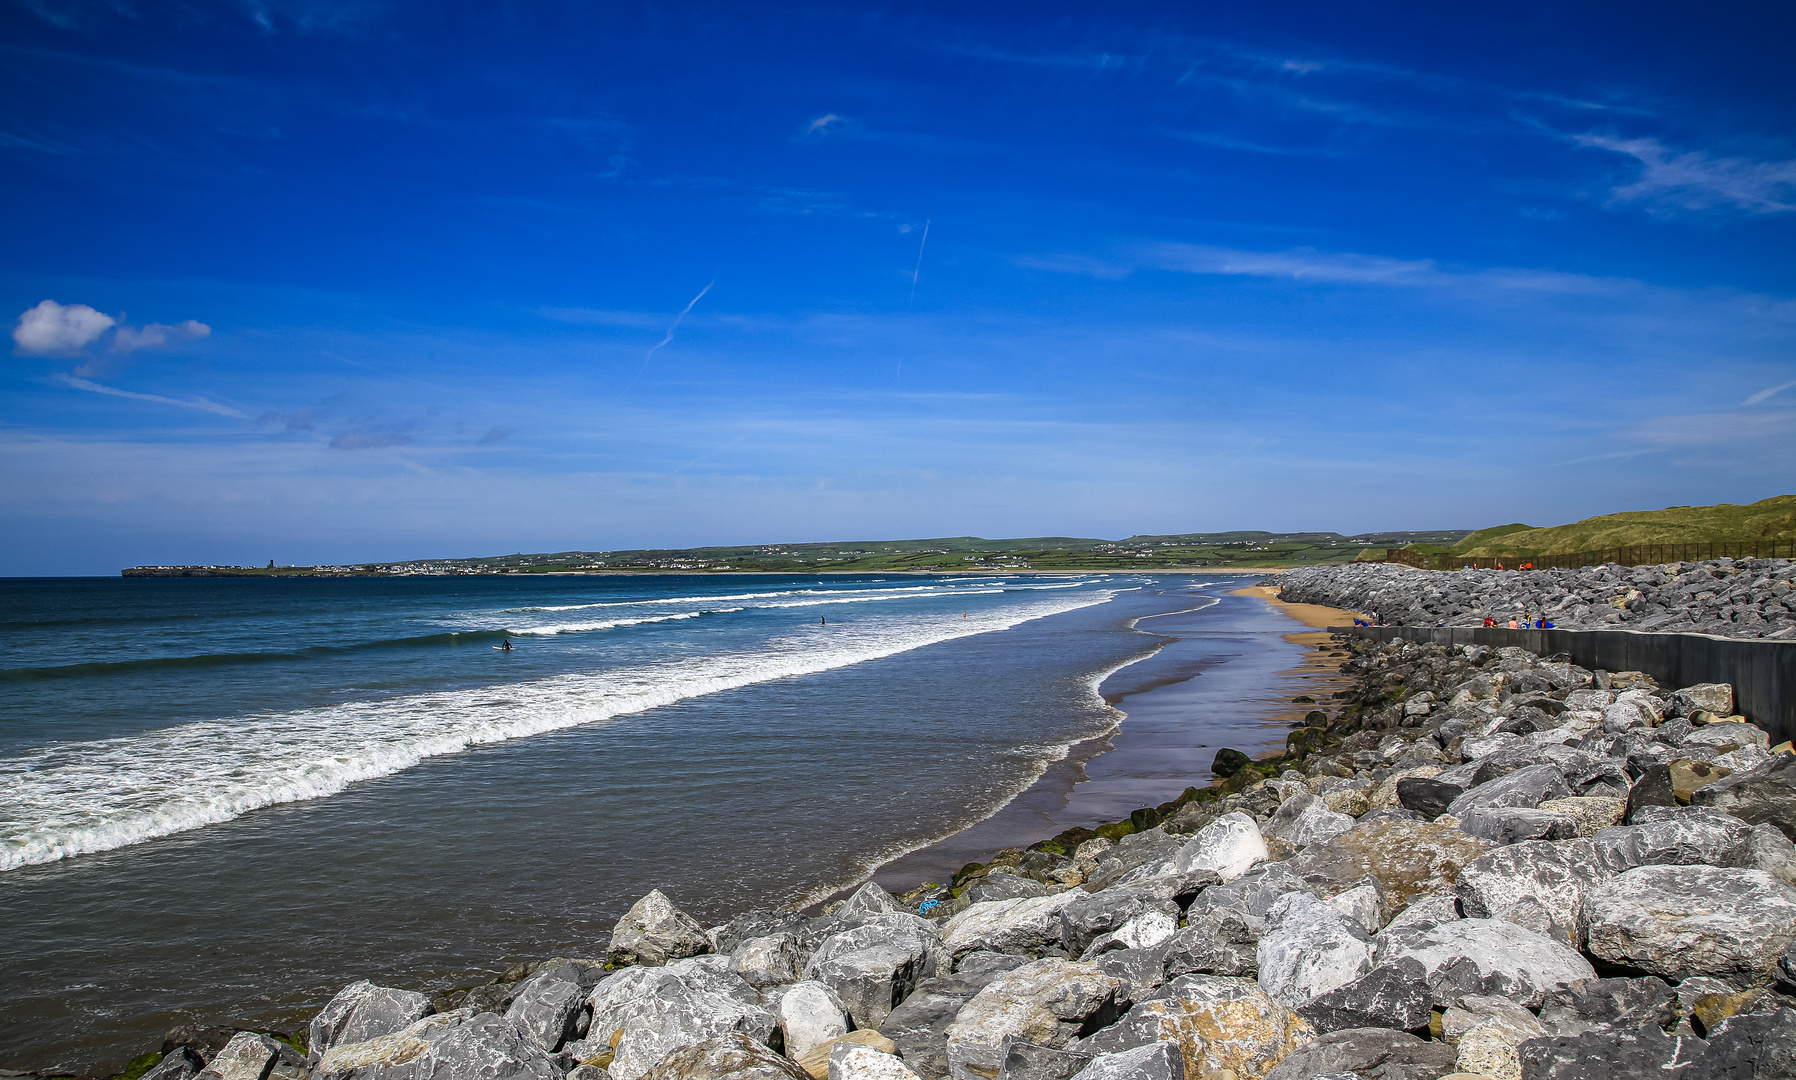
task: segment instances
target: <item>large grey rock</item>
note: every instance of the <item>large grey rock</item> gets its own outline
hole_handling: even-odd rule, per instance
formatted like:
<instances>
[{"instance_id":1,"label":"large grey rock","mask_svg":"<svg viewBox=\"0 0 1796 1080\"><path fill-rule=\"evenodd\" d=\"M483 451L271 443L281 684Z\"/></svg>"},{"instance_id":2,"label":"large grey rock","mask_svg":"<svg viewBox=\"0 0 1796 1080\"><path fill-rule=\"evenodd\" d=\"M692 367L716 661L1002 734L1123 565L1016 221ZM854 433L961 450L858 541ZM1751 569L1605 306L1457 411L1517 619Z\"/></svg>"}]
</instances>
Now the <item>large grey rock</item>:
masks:
<instances>
[{"instance_id":1,"label":"large grey rock","mask_svg":"<svg viewBox=\"0 0 1796 1080\"><path fill-rule=\"evenodd\" d=\"M556 968L533 976L520 985L505 1016L543 1050L553 1053L569 1041L584 1036L587 989L582 987L567 968Z\"/></svg>"},{"instance_id":2,"label":"large grey rock","mask_svg":"<svg viewBox=\"0 0 1796 1080\"><path fill-rule=\"evenodd\" d=\"M1457 1005L1466 995L1500 996L1529 1007L1537 1006L1547 994L1597 975L1588 961L1573 948L1502 920L1472 918L1416 928L1388 929L1380 934L1375 963L1384 966L1410 957L1422 965L1435 1006Z\"/></svg>"},{"instance_id":3,"label":"large grey rock","mask_svg":"<svg viewBox=\"0 0 1796 1080\"><path fill-rule=\"evenodd\" d=\"M1679 740L1679 745L1686 748L1703 746L1721 749L1725 747L1754 746L1764 749L1770 745L1768 732L1753 724L1741 722L1726 722L1712 724L1692 731Z\"/></svg>"},{"instance_id":4,"label":"large grey rock","mask_svg":"<svg viewBox=\"0 0 1796 1080\"><path fill-rule=\"evenodd\" d=\"M1610 873L1621 873L1644 865L1681 865L1744 866L1747 860L1747 847L1752 827L1741 820L1705 807L1645 806L1636 812L1633 825L1607 827L1596 832L1593 838L1595 856Z\"/></svg>"},{"instance_id":5,"label":"large grey rock","mask_svg":"<svg viewBox=\"0 0 1796 1080\"><path fill-rule=\"evenodd\" d=\"M953 916L942 928L941 939L955 955L978 950L1032 955L1046 945L1058 942L1061 931L1060 909L1084 894L1074 890L1049 896L990 902L975 904Z\"/></svg>"},{"instance_id":6,"label":"large grey rock","mask_svg":"<svg viewBox=\"0 0 1796 1080\"><path fill-rule=\"evenodd\" d=\"M378 986L364 980L350 984L340 991L310 1023L308 1046L314 1055L321 1055L338 1043L357 1043L403 1030L432 1011L428 997L420 993Z\"/></svg>"},{"instance_id":7,"label":"large grey rock","mask_svg":"<svg viewBox=\"0 0 1796 1080\"><path fill-rule=\"evenodd\" d=\"M801 977L801 952L803 947L799 936L788 931L746 939L729 954L729 967L751 985L762 988L795 982Z\"/></svg>"},{"instance_id":8,"label":"large grey rock","mask_svg":"<svg viewBox=\"0 0 1796 1080\"><path fill-rule=\"evenodd\" d=\"M1299 1047L1265 1075L1265 1080L1312 1080L1319 1077L1343 1074L1373 1080L1436 1080L1455 1071L1457 1056L1455 1049L1443 1043L1425 1041L1405 1032L1379 1028L1342 1029L1325 1034Z\"/></svg>"},{"instance_id":9,"label":"large grey rock","mask_svg":"<svg viewBox=\"0 0 1796 1080\"><path fill-rule=\"evenodd\" d=\"M1046 959L1024 965L993 980L964 1005L946 1031L946 1046L951 1075L958 1080L994 1077L1002 1063L1004 1038L1011 1035L1042 1046L1058 1049L1085 1032L1111 1023L1127 1006L1127 985L1090 965L1055 959Z\"/></svg>"},{"instance_id":10,"label":"large grey rock","mask_svg":"<svg viewBox=\"0 0 1796 1080\"><path fill-rule=\"evenodd\" d=\"M946 1045L947 1029L964 1005L1003 971L963 973L923 981L887 1018L878 1030L898 1046L900 1054L912 1069L929 1080L944 1080L949 1074Z\"/></svg>"},{"instance_id":11,"label":"large grey rock","mask_svg":"<svg viewBox=\"0 0 1796 1080\"><path fill-rule=\"evenodd\" d=\"M1102 1055L1092 1059L1085 1069L1076 1075L1079 1080L1185 1080L1186 1076L1178 1042L1168 1040L1113 1054Z\"/></svg>"},{"instance_id":12,"label":"large grey rock","mask_svg":"<svg viewBox=\"0 0 1796 1080\"><path fill-rule=\"evenodd\" d=\"M1264 839L1257 824L1252 817L1242 813L1231 813L1222 816L1203 828L1180 848L1174 860L1175 869L1182 873L1194 870L1212 870L1226 883L1238 878L1254 865L1267 859L1268 853Z\"/></svg>"},{"instance_id":13,"label":"large grey rock","mask_svg":"<svg viewBox=\"0 0 1796 1080\"><path fill-rule=\"evenodd\" d=\"M743 943L751 939L782 933L790 933L802 939L809 936L810 919L802 914L781 910L755 910L739 916L713 931L713 951L725 955L731 954Z\"/></svg>"},{"instance_id":14,"label":"large grey rock","mask_svg":"<svg viewBox=\"0 0 1796 1080\"><path fill-rule=\"evenodd\" d=\"M1552 765L1542 764L1518 769L1502 777L1474 787L1452 801L1446 810L1447 814L1463 819L1472 809L1521 808L1535 809L1543 801L1568 797L1574 794L1559 769Z\"/></svg>"},{"instance_id":15,"label":"large grey rock","mask_svg":"<svg viewBox=\"0 0 1796 1080\"><path fill-rule=\"evenodd\" d=\"M1796 1076L1796 1010L1783 1008L1731 1017L1717 1031L1711 1032L1708 1047L1696 1066L1704 1075L1716 1077L1788 1078Z\"/></svg>"},{"instance_id":16,"label":"large grey rock","mask_svg":"<svg viewBox=\"0 0 1796 1080\"><path fill-rule=\"evenodd\" d=\"M1004 871L992 871L969 886L964 894L973 903L1050 895L1058 890L1028 877Z\"/></svg>"},{"instance_id":17,"label":"large grey rock","mask_svg":"<svg viewBox=\"0 0 1796 1080\"><path fill-rule=\"evenodd\" d=\"M1042 1046L1011 1036L1006 1036L1001 1046L1002 1062L996 1080L1070 1080L1092 1062L1092 1055Z\"/></svg>"},{"instance_id":18,"label":"large grey rock","mask_svg":"<svg viewBox=\"0 0 1796 1080\"><path fill-rule=\"evenodd\" d=\"M1464 788L1459 785L1439 781L1435 778L1411 777L1399 780L1396 789L1400 805L1416 813L1425 820L1432 820L1445 812L1452 801L1464 793Z\"/></svg>"},{"instance_id":19,"label":"large grey rock","mask_svg":"<svg viewBox=\"0 0 1796 1080\"><path fill-rule=\"evenodd\" d=\"M1500 844L1512 844L1530 840L1559 840L1575 838L1579 830L1577 821L1567 814L1536 808L1480 808L1469 809L1458 826L1466 832Z\"/></svg>"},{"instance_id":20,"label":"large grey rock","mask_svg":"<svg viewBox=\"0 0 1796 1080\"><path fill-rule=\"evenodd\" d=\"M1187 914L1193 916L1227 907L1263 918L1277 900L1290 893L1307 890L1307 883L1285 862L1260 863L1230 884L1215 886L1202 890L1187 909Z\"/></svg>"},{"instance_id":21,"label":"large grey rock","mask_svg":"<svg viewBox=\"0 0 1796 1080\"><path fill-rule=\"evenodd\" d=\"M849 1031L849 1019L846 1006L840 997L826 984L812 979L791 984L781 995L775 1008L785 1054L795 1060L825 1043Z\"/></svg>"},{"instance_id":22,"label":"large grey rock","mask_svg":"<svg viewBox=\"0 0 1796 1080\"><path fill-rule=\"evenodd\" d=\"M827 1060L827 1080L919 1080L899 1057L883 1050L844 1039L833 1044Z\"/></svg>"},{"instance_id":23,"label":"large grey rock","mask_svg":"<svg viewBox=\"0 0 1796 1080\"><path fill-rule=\"evenodd\" d=\"M853 918L858 916L899 913L905 910L890 894L875 882L869 881L862 885L830 912L838 918Z\"/></svg>"},{"instance_id":24,"label":"large grey rock","mask_svg":"<svg viewBox=\"0 0 1796 1080\"><path fill-rule=\"evenodd\" d=\"M463 1014L425 1017L402 1031L356 1043L339 1043L326 1053L312 1074L314 1080L561 1080L563 1072L555 1060L512 1023L493 1013L468 1017Z\"/></svg>"},{"instance_id":25,"label":"large grey rock","mask_svg":"<svg viewBox=\"0 0 1796 1080\"><path fill-rule=\"evenodd\" d=\"M1290 868L1314 887L1329 892L1358 885L1369 876L1377 882L1391 909L1400 912L1417 896L1450 891L1461 868L1493 847L1491 842L1444 824L1390 820L1363 823L1328 843L1307 848L1289 861Z\"/></svg>"},{"instance_id":26,"label":"large grey rock","mask_svg":"<svg viewBox=\"0 0 1796 1080\"><path fill-rule=\"evenodd\" d=\"M1698 711L1706 711L1717 716L1727 716L1733 713L1734 690L1730 683L1709 683L1690 686L1672 692L1665 714L1672 717L1689 717Z\"/></svg>"},{"instance_id":27,"label":"large grey rock","mask_svg":"<svg viewBox=\"0 0 1796 1080\"><path fill-rule=\"evenodd\" d=\"M202 1057L188 1046L177 1046L167 1054L139 1080L189 1080L205 1068L205 1062Z\"/></svg>"},{"instance_id":28,"label":"large grey rock","mask_svg":"<svg viewBox=\"0 0 1796 1080\"><path fill-rule=\"evenodd\" d=\"M752 987L728 969L726 957L707 956L673 962L663 967L634 967L618 972L597 985L587 999L593 1012L586 1039L567 1048L582 1061L610 1047L612 1036L621 1031L608 1072L613 1080L635 1080L668 1054L684 1046L739 1033L765 1044L773 1039L778 1028L777 1018L759 1004L759 996Z\"/></svg>"},{"instance_id":29,"label":"large grey rock","mask_svg":"<svg viewBox=\"0 0 1796 1080\"><path fill-rule=\"evenodd\" d=\"M1293 1008L1356 980L1372 966L1373 948L1363 930L1348 923L1339 911L1306 892L1291 892L1274 903L1266 915L1266 930L1257 946L1258 980L1262 990Z\"/></svg>"},{"instance_id":30,"label":"large grey rock","mask_svg":"<svg viewBox=\"0 0 1796 1080\"><path fill-rule=\"evenodd\" d=\"M1187 1077L1210 1077L1226 1070L1242 1078L1259 1078L1297 1047L1315 1037L1313 1029L1288 1008L1259 989L1252 980L1192 974L1176 978L1133 1006L1121 1020L1074 1042L1068 1048L1099 1054L1117 1053L1169 1040L1178 1042Z\"/></svg>"},{"instance_id":31,"label":"large grey rock","mask_svg":"<svg viewBox=\"0 0 1796 1080\"><path fill-rule=\"evenodd\" d=\"M1299 847L1328 841L1354 827L1356 821L1348 815L1331 811L1320 797L1309 794L1300 794L1284 801L1268 822L1263 834L1277 837Z\"/></svg>"},{"instance_id":32,"label":"large grey rock","mask_svg":"<svg viewBox=\"0 0 1796 1080\"><path fill-rule=\"evenodd\" d=\"M1194 915L1162 948L1165 977L1170 980L1190 973L1223 976L1256 976L1258 969L1258 943L1264 928L1264 920L1232 907L1224 907Z\"/></svg>"},{"instance_id":33,"label":"large grey rock","mask_svg":"<svg viewBox=\"0 0 1796 1080\"><path fill-rule=\"evenodd\" d=\"M688 915L678 909L658 890L653 890L635 904L615 925L608 950L608 959L615 963L656 965L712 951L712 943L702 927Z\"/></svg>"},{"instance_id":34,"label":"large grey rock","mask_svg":"<svg viewBox=\"0 0 1796 1080\"><path fill-rule=\"evenodd\" d=\"M1314 998L1296 1008L1296 1012L1321 1033L1353 1028L1371 1027L1410 1030L1426 1028L1432 1011L1433 997L1426 980L1426 971L1417 960L1405 957L1393 963L1373 968L1355 980Z\"/></svg>"},{"instance_id":35,"label":"large grey rock","mask_svg":"<svg viewBox=\"0 0 1796 1080\"><path fill-rule=\"evenodd\" d=\"M1123 889L1143 894L1155 900L1173 901L1182 905L1204 888L1218 883L1222 880L1214 870L1203 868L1181 871L1177 869L1175 858L1166 858L1138 866L1106 881L1094 881L1084 887L1088 891Z\"/></svg>"},{"instance_id":36,"label":"large grey rock","mask_svg":"<svg viewBox=\"0 0 1796 1080\"><path fill-rule=\"evenodd\" d=\"M1127 981L1130 996L1142 996L1168 981L1165 971L1169 943L1148 948L1115 950L1102 953L1089 960L1100 972Z\"/></svg>"},{"instance_id":37,"label":"large grey rock","mask_svg":"<svg viewBox=\"0 0 1796 1080\"><path fill-rule=\"evenodd\" d=\"M876 1028L884 1021L894 1007L910 994L919 982L933 976L928 967L926 951L916 942L877 945L835 955L823 960L813 959L807 965L805 976L827 985L842 999L857 1027Z\"/></svg>"},{"instance_id":38,"label":"large grey rock","mask_svg":"<svg viewBox=\"0 0 1796 1080\"><path fill-rule=\"evenodd\" d=\"M1590 981L1547 994L1539 1013L1540 1020L1556 1033L1576 1033L1568 1029L1583 1025L1632 1031L1646 1023L1664 1029L1672 1026L1681 1014L1676 991L1661 979L1649 976L1637 978L1605 978Z\"/></svg>"},{"instance_id":39,"label":"large grey rock","mask_svg":"<svg viewBox=\"0 0 1796 1080\"><path fill-rule=\"evenodd\" d=\"M1513 905L1530 900L1540 904L1547 912L1555 932L1549 935L1581 947L1588 923L1587 902L1589 892L1611 875L1597 857L1591 840L1570 840L1559 842L1533 841L1499 848L1479 857L1460 872L1456 891L1466 915L1478 919L1501 918Z\"/></svg>"},{"instance_id":40,"label":"large grey rock","mask_svg":"<svg viewBox=\"0 0 1796 1080\"><path fill-rule=\"evenodd\" d=\"M1752 824L1768 823L1778 828L1788 838L1796 842L1796 755L1780 754L1761 765L1733 774L1699 789L1691 795L1691 805L1710 807Z\"/></svg>"},{"instance_id":41,"label":"large grey rock","mask_svg":"<svg viewBox=\"0 0 1796 1080\"><path fill-rule=\"evenodd\" d=\"M1178 930L1178 914L1151 909L1136 916L1112 932L1101 935L1092 942L1081 956L1082 959L1092 960L1108 952L1151 949L1168 941Z\"/></svg>"},{"instance_id":42,"label":"large grey rock","mask_svg":"<svg viewBox=\"0 0 1796 1080\"><path fill-rule=\"evenodd\" d=\"M1591 893L1588 950L1592 956L1676 981L1699 975L1728 979L1742 986L1768 982L1783 951L1796 937L1796 891L1761 871L1709 866L1642 866L1610 879Z\"/></svg>"},{"instance_id":43,"label":"large grey rock","mask_svg":"<svg viewBox=\"0 0 1796 1080\"><path fill-rule=\"evenodd\" d=\"M1186 842L1185 838L1168 834L1163 828L1156 827L1122 837L1116 844L1099 856L1090 878L1096 888L1104 888L1128 871L1140 866L1175 856Z\"/></svg>"},{"instance_id":44,"label":"large grey rock","mask_svg":"<svg viewBox=\"0 0 1796 1080\"><path fill-rule=\"evenodd\" d=\"M1177 916L1178 908L1172 901L1156 899L1152 894L1140 889L1113 887L1096 893L1077 893L1057 912L1061 925L1060 944L1071 955L1081 955L1096 937L1112 931L1147 911L1154 910Z\"/></svg>"},{"instance_id":45,"label":"large grey rock","mask_svg":"<svg viewBox=\"0 0 1796 1080\"><path fill-rule=\"evenodd\" d=\"M245 1031L238 1033L208 1061L205 1068L198 1075L206 1080L266 1080L270 1077L301 1078L307 1074L307 1062L305 1056L283 1043L261 1033Z\"/></svg>"},{"instance_id":46,"label":"large grey rock","mask_svg":"<svg viewBox=\"0 0 1796 1080\"><path fill-rule=\"evenodd\" d=\"M810 1076L791 1062L745 1035L734 1033L686 1045L671 1052L644 1075L645 1080L813 1080Z\"/></svg>"},{"instance_id":47,"label":"large grey rock","mask_svg":"<svg viewBox=\"0 0 1796 1080\"><path fill-rule=\"evenodd\" d=\"M1596 1029L1573 1035L1550 1035L1524 1041L1517 1047L1523 1080L1606 1080L1610 1078L1672 1076L1691 1078L1734 1075L1701 1071L1708 1047L1695 1036L1671 1036L1650 1023L1633 1029ZM1751 1072L1736 1074L1751 1077Z\"/></svg>"}]
</instances>

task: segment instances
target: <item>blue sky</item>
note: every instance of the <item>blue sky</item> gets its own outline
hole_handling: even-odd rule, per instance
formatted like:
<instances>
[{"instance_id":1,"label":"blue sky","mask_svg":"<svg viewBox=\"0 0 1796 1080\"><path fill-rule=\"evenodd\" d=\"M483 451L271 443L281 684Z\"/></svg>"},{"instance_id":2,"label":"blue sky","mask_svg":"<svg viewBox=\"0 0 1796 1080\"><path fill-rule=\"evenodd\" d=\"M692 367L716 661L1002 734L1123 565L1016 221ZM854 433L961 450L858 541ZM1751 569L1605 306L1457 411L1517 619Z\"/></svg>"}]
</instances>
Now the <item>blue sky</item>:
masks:
<instances>
[{"instance_id":1,"label":"blue sky","mask_svg":"<svg viewBox=\"0 0 1796 1080\"><path fill-rule=\"evenodd\" d=\"M1074 5L491 5L27 0L0 7L1 300L13 321L0 408L0 574L107 573L138 562L323 562L522 551L917 536L1463 527L1762 497L1796 491L1796 37L1787 5L1521 4L1472 11L1434 4Z\"/></svg>"}]
</instances>

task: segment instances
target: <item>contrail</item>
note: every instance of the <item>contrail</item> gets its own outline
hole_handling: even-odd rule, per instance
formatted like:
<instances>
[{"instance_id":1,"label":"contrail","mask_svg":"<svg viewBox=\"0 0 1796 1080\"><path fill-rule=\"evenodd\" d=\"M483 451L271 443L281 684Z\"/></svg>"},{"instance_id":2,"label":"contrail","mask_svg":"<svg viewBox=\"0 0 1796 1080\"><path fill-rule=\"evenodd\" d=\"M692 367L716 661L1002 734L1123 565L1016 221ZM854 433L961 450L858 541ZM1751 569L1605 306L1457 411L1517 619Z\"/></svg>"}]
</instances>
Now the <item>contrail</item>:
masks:
<instances>
[{"instance_id":1,"label":"contrail","mask_svg":"<svg viewBox=\"0 0 1796 1080\"><path fill-rule=\"evenodd\" d=\"M910 304L914 306L915 294L930 225L930 220L926 219L925 229L920 242L919 252L913 274L913 285L910 296Z\"/></svg>"},{"instance_id":2,"label":"contrail","mask_svg":"<svg viewBox=\"0 0 1796 1080\"><path fill-rule=\"evenodd\" d=\"M676 330L686 314L690 312L715 283L714 278L681 311L667 330L663 340L650 348L645 356L645 365L652 356L654 352L672 341Z\"/></svg>"}]
</instances>

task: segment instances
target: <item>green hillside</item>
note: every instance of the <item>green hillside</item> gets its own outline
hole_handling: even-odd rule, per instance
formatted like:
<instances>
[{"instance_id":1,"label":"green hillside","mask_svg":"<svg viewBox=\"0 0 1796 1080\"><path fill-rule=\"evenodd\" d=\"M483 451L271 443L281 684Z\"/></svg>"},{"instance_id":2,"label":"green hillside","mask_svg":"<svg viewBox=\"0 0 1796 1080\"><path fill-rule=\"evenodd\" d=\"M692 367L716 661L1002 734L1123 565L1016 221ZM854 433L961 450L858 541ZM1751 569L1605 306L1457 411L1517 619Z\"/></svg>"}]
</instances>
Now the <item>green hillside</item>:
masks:
<instances>
[{"instance_id":1,"label":"green hillside","mask_svg":"<svg viewBox=\"0 0 1796 1080\"><path fill-rule=\"evenodd\" d=\"M1782 495L1745 505L1679 506L1661 510L1626 512L1599 516L1564 525L1543 528L1509 525L1473 533L1452 549L1455 556L1478 557L1559 555L1645 544L1687 544L1796 539L1796 495Z\"/></svg>"}]
</instances>

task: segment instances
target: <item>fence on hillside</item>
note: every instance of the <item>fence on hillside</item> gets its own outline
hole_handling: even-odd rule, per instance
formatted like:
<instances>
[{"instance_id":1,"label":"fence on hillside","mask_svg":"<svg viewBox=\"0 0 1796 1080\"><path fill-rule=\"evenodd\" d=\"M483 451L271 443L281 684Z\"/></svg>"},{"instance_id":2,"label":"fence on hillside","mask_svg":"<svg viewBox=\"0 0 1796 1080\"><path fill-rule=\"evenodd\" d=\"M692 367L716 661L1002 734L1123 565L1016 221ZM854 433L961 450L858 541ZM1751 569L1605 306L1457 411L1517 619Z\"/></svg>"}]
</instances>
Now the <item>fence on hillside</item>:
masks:
<instances>
[{"instance_id":1,"label":"fence on hillside","mask_svg":"<svg viewBox=\"0 0 1796 1080\"><path fill-rule=\"evenodd\" d=\"M1382 642L1400 638L1408 642L1460 646L1477 644L1496 648L1514 646L1542 656L1564 653L1579 666L1593 670L1646 672L1664 687L1678 688L1703 683L1730 683L1735 689L1735 710L1771 733L1773 744L1796 737L1796 642L1732 639L1700 634L1671 634L1616 630L1548 630L1466 627L1380 627L1329 627L1330 633L1363 637Z\"/></svg>"},{"instance_id":2,"label":"fence on hillside","mask_svg":"<svg viewBox=\"0 0 1796 1080\"><path fill-rule=\"evenodd\" d=\"M1426 555L1401 549L1385 549L1385 560L1422 569L1453 570L1465 568L1520 570L1554 568L1573 568L1610 563L1624 565L1660 565L1677 562L1718 559L1796 558L1796 539L1774 539L1761 541L1631 545L1556 555L1483 557L1475 558L1450 554Z\"/></svg>"}]
</instances>

